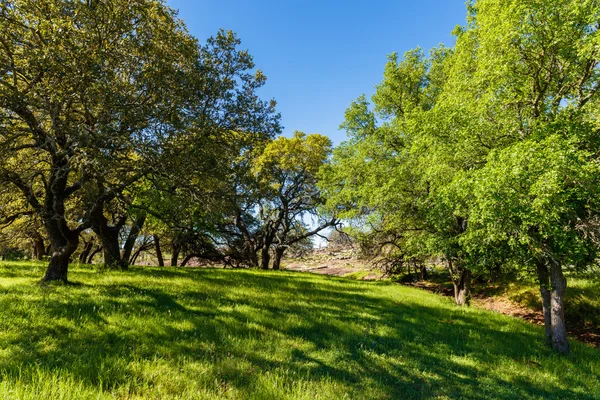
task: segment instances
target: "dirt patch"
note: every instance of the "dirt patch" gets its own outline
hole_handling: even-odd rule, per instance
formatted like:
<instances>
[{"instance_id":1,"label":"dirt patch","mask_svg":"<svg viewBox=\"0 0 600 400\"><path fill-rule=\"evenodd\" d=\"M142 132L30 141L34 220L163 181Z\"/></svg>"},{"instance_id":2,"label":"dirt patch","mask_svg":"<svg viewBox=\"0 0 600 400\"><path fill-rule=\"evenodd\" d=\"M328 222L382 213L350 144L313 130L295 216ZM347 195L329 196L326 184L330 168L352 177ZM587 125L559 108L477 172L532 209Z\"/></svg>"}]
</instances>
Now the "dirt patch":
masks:
<instances>
[{"instance_id":1,"label":"dirt patch","mask_svg":"<svg viewBox=\"0 0 600 400\"><path fill-rule=\"evenodd\" d=\"M325 275L342 277L351 274L364 272L366 275L360 279L367 280L376 280L381 277L374 272L370 273L370 268L365 261L357 259L351 250L343 250L339 252L333 252L325 250L318 250L303 258L291 259L286 260L284 269L293 271L308 272Z\"/></svg>"},{"instance_id":2,"label":"dirt patch","mask_svg":"<svg viewBox=\"0 0 600 400\"><path fill-rule=\"evenodd\" d=\"M298 264L294 263L286 266L284 269L294 271L309 272L319 274L335 276L341 277L346 275L364 270L363 268L348 266L347 263L338 263L333 262L324 265L314 266L308 266L304 264Z\"/></svg>"}]
</instances>

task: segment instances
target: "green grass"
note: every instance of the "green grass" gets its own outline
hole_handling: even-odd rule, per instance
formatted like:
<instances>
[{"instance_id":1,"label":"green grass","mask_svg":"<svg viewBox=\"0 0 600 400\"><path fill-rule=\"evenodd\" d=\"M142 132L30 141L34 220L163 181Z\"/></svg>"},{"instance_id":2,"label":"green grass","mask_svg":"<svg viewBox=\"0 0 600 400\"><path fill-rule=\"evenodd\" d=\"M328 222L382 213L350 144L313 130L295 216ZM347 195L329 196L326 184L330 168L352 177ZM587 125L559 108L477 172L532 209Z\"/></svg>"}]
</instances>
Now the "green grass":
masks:
<instances>
[{"instance_id":1,"label":"green grass","mask_svg":"<svg viewBox=\"0 0 600 400\"><path fill-rule=\"evenodd\" d=\"M0 264L0 399L212 399L216 398L281 399L400 399L419 398L526 399L530 398L583 399L600 398L600 352L574 341L571 354L560 358L544 346L542 329L516 319L476 309L460 309L453 306L450 299L388 282L366 282L301 273L237 270L136 268L126 273L100 273L87 266L71 269L70 278L76 285L41 287L36 283L43 273L43 265L27 263Z\"/></svg>"}]
</instances>

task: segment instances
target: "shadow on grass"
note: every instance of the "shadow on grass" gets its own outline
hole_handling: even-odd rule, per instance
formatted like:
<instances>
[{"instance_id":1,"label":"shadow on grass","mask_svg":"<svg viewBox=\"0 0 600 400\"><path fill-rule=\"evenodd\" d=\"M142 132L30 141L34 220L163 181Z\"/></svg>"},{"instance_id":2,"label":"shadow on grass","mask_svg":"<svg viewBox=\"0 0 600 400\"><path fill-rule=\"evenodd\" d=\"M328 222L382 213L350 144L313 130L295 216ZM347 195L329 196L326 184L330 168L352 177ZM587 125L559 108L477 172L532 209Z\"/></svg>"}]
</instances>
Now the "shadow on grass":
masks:
<instances>
[{"instance_id":1,"label":"shadow on grass","mask_svg":"<svg viewBox=\"0 0 600 400\"><path fill-rule=\"evenodd\" d=\"M566 389L582 385L575 377L564 377L559 385L542 385L522 377L507 380L491 370L500 359L536 367L539 359L557 360L542 343L542 334L535 329L507 330L507 320L500 317L486 318L481 314L421 304L411 299L380 294L376 288L394 286L387 283L353 283L343 279L291 273L263 274L252 271L136 269L125 274L137 278L125 284L85 285L66 288L67 293L30 299L27 307L15 306L8 298L0 300L4 312L31 322L12 334L6 348L11 355L0 359L2 378L17 379L23 366L36 365L49 370L64 370L91 386L101 385L105 390L146 379L132 364L140 360L188 360L221 365L218 378L248 393L252 391L256 374L283 369L296 371L314 381L329 379L351 387L358 398L366 388L376 388L388 398L417 398L441 396L475 398L596 398ZM559 361L592 375L592 364L579 364L571 357ZM228 358L249 363L253 368L242 368L240 364L223 364ZM170 288L167 281L184 278L176 289ZM270 341L283 348L271 355Z\"/></svg>"}]
</instances>

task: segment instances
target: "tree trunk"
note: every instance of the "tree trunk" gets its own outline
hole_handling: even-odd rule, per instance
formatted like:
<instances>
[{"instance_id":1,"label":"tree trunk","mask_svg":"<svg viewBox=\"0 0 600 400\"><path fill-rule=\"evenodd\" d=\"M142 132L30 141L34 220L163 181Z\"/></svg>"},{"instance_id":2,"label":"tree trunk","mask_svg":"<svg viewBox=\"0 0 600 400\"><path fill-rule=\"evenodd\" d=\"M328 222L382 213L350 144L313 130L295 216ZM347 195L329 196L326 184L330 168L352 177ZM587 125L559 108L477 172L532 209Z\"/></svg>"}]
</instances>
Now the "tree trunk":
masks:
<instances>
[{"instance_id":1,"label":"tree trunk","mask_svg":"<svg viewBox=\"0 0 600 400\"><path fill-rule=\"evenodd\" d=\"M181 264L180 265L181 267L185 267L189 261L190 259L194 257L194 255L186 255L183 260Z\"/></svg>"},{"instance_id":2,"label":"tree trunk","mask_svg":"<svg viewBox=\"0 0 600 400\"><path fill-rule=\"evenodd\" d=\"M129 265L135 265L137 260L137 259L142 252L143 251L145 250L143 246L138 248L131 258L128 264Z\"/></svg>"},{"instance_id":3,"label":"tree trunk","mask_svg":"<svg viewBox=\"0 0 600 400\"><path fill-rule=\"evenodd\" d=\"M550 278L552 286L551 293L551 316L552 338L552 346L554 350L562 354L565 354L569 352L569 347L566 328L563 299L566 288L566 280L563 274L561 263L555 260L550 260Z\"/></svg>"},{"instance_id":4,"label":"tree trunk","mask_svg":"<svg viewBox=\"0 0 600 400\"><path fill-rule=\"evenodd\" d=\"M93 241L91 240L88 242L84 242L84 247L78 258L80 264L81 263L86 263L87 260L93 248Z\"/></svg>"},{"instance_id":5,"label":"tree trunk","mask_svg":"<svg viewBox=\"0 0 600 400\"><path fill-rule=\"evenodd\" d=\"M180 249L180 246L177 245L173 243L172 247L173 249L173 251L171 257L170 265L173 267L179 266L178 265L178 261Z\"/></svg>"},{"instance_id":6,"label":"tree trunk","mask_svg":"<svg viewBox=\"0 0 600 400\"><path fill-rule=\"evenodd\" d=\"M122 264L129 264L133 248L140 232L145 222L146 217L146 213L141 213L138 218L134 220L125 243L123 249L121 256Z\"/></svg>"},{"instance_id":7,"label":"tree trunk","mask_svg":"<svg viewBox=\"0 0 600 400\"><path fill-rule=\"evenodd\" d=\"M461 266L458 263L455 266L450 256L446 256L448 271L453 284L455 301L458 306L470 305L471 284L472 272L468 269Z\"/></svg>"},{"instance_id":8,"label":"tree trunk","mask_svg":"<svg viewBox=\"0 0 600 400\"><path fill-rule=\"evenodd\" d=\"M102 251L102 247L103 246L99 245L91 252L87 261L87 264L92 264L94 258L98 253Z\"/></svg>"},{"instance_id":9,"label":"tree trunk","mask_svg":"<svg viewBox=\"0 0 600 400\"><path fill-rule=\"evenodd\" d=\"M273 270L280 270L282 257L285 251L285 247L276 247L275 252L275 254L273 262Z\"/></svg>"},{"instance_id":10,"label":"tree trunk","mask_svg":"<svg viewBox=\"0 0 600 400\"><path fill-rule=\"evenodd\" d=\"M110 226L107 219L104 215L103 208L103 203L101 203L91 212L92 228L100 240L103 249L104 259L104 265L109 268L127 269L127 264L128 260L122 261L119 242L119 233L126 221L126 216L121 216L114 226Z\"/></svg>"},{"instance_id":11,"label":"tree trunk","mask_svg":"<svg viewBox=\"0 0 600 400\"><path fill-rule=\"evenodd\" d=\"M427 271L426 266L425 264L420 264L419 269L420 267L420 279L421 281L425 281L428 279L428 275Z\"/></svg>"},{"instance_id":12,"label":"tree trunk","mask_svg":"<svg viewBox=\"0 0 600 400\"><path fill-rule=\"evenodd\" d=\"M47 230L52 244L52 255L47 269L45 275L42 280L43 282L58 281L67 282L68 265L69 265L71 255L75 252L78 246L79 238L78 234L69 231L64 233L59 230L57 232L54 227Z\"/></svg>"},{"instance_id":13,"label":"tree trunk","mask_svg":"<svg viewBox=\"0 0 600 400\"><path fill-rule=\"evenodd\" d=\"M236 216L234 221L236 226L241 232L244 239L243 250L245 256L252 267L258 266L258 258L255 240L249 232L245 223L243 220L241 210L237 210Z\"/></svg>"},{"instance_id":14,"label":"tree trunk","mask_svg":"<svg viewBox=\"0 0 600 400\"><path fill-rule=\"evenodd\" d=\"M471 285L472 272L466 268L462 268L460 272L460 278L459 282L453 282L454 289L455 301L457 305L462 306L466 306L470 305Z\"/></svg>"},{"instance_id":15,"label":"tree trunk","mask_svg":"<svg viewBox=\"0 0 600 400\"><path fill-rule=\"evenodd\" d=\"M46 254L44 242L42 236L36 231L33 235L33 258L38 261L43 259L43 256Z\"/></svg>"},{"instance_id":16,"label":"tree trunk","mask_svg":"<svg viewBox=\"0 0 600 400\"><path fill-rule=\"evenodd\" d=\"M265 243L262 247L261 250L261 269L266 270L270 269L269 268L270 257L269 250L269 245Z\"/></svg>"},{"instance_id":17,"label":"tree trunk","mask_svg":"<svg viewBox=\"0 0 600 400\"><path fill-rule=\"evenodd\" d=\"M104 264L109 268L121 268L125 269L128 267L122 262L119 241L119 230L115 229L112 227L107 227L107 229L103 229L102 234L98 234L101 240L103 250L104 258Z\"/></svg>"},{"instance_id":18,"label":"tree trunk","mask_svg":"<svg viewBox=\"0 0 600 400\"><path fill-rule=\"evenodd\" d=\"M544 319L546 343L552 346L552 333L551 310L551 293L550 276L547 265L543 260L539 260L536 265L539 284L540 286L540 292L542 300Z\"/></svg>"},{"instance_id":19,"label":"tree trunk","mask_svg":"<svg viewBox=\"0 0 600 400\"><path fill-rule=\"evenodd\" d=\"M154 243L157 257L159 266L162 267L164 267L164 261L160 245L159 237L156 235L153 236L154 239Z\"/></svg>"}]
</instances>

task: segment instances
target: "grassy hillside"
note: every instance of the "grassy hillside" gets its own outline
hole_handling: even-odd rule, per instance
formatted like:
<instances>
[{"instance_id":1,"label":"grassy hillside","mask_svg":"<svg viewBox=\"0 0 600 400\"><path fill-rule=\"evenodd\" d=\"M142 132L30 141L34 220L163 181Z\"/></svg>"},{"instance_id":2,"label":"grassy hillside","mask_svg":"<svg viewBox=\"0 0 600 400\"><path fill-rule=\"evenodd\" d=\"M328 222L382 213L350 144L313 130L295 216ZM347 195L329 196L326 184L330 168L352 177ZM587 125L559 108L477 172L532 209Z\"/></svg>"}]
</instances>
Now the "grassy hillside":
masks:
<instances>
[{"instance_id":1,"label":"grassy hillside","mask_svg":"<svg viewBox=\"0 0 600 400\"><path fill-rule=\"evenodd\" d=\"M75 285L44 288L36 285L44 265L21 263L0 264L0 398L63 399L188 399L239 398L262 399L373 399L450 398L497 399L528 398L585 399L600 398L600 351L572 342L572 354L564 358L552 354L543 344L541 328L510 317L474 309L457 309L448 298L387 282L366 282L301 273L248 271L137 268L125 273L100 273L87 266L72 269L70 277Z\"/></svg>"}]
</instances>

